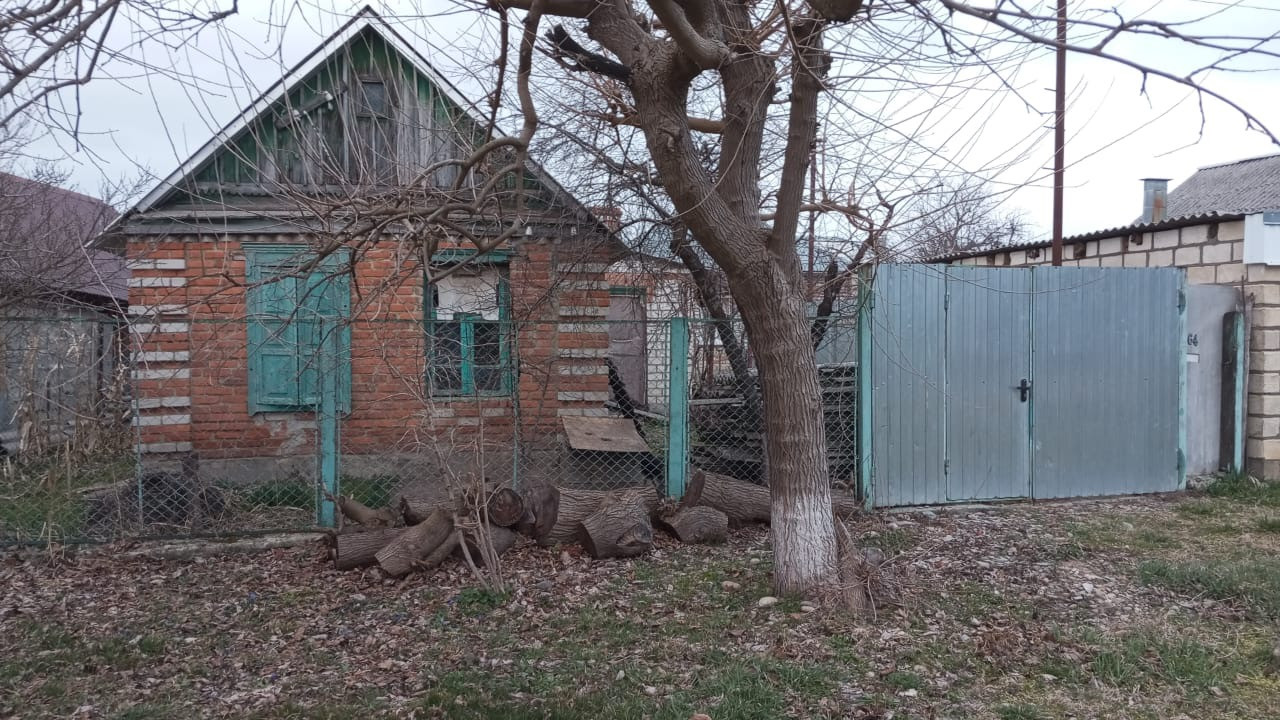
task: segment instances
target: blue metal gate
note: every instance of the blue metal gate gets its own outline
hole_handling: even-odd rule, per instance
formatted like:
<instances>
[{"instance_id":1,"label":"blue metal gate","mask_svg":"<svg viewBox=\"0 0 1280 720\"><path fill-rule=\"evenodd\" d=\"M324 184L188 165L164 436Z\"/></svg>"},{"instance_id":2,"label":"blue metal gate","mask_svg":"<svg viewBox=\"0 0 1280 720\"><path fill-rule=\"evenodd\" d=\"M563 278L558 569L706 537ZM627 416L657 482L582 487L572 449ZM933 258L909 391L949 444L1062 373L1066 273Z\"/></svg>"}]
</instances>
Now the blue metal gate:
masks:
<instances>
[{"instance_id":1,"label":"blue metal gate","mask_svg":"<svg viewBox=\"0 0 1280 720\"><path fill-rule=\"evenodd\" d=\"M951 267L927 265L881 265L867 282L861 333L864 382L862 437L864 488L875 506L893 506L1026 497L1051 498L1170 491L1183 487L1185 372L1183 273L1177 269Z\"/></svg>"}]
</instances>

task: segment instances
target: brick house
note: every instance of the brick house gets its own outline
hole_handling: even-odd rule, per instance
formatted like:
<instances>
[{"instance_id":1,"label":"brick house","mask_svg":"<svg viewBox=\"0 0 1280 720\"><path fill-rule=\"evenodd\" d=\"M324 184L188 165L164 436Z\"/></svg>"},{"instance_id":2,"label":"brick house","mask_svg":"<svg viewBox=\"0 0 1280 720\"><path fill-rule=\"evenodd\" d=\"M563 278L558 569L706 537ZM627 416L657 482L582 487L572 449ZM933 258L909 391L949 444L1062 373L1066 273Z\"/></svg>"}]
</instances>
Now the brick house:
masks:
<instances>
[{"instance_id":1,"label":"brick house","mask_svg":"<svg viewBox=\"0 0 1280 720\"><path fill-rule=\"evenodd\" d=\"M1073 267L1182 267L1191 285L1217 285L1236 289L1246 309L1248 332L1245 468L1256 476L1280 479L1280 211L1280 155L1272 155L1202 168L1170 192L1164 179L1145 179L1143 214L1135 224L1064 238L1063 266ZM935 258L936 262L966 265L1013 266L1048 265L1051 261L1048 241L989 250L976 251Z\"/></svg>"},{"instance_id":2,"label":"brick house","mask_svg":"<svg viewBox=\"0 0 1280 720\"><path fill-rule=\"evenodd\" d=\"M342 194L358 199L414 182L449 188L458 170L440 161L465 156L482 140L483 116L403 38L367 8L322 44L116 222L104 243L124 248L133 271L129 296L135 339L135 417L144 464L161 466L193 452L213 479L270 476L314 461L317 410L328 387L340 413L342 452L353 456L385 454L416 443L470 444L479 437L510 449L516 439L532 445L555 439L562 416L605 415L608 288L604 273L621 248L607 227L534 163L527 165L523 234L480 256L436 230L433 237L399 228L334 249L343 231L326 199ZM424 265L454 272L429 286Z\"/></svg>"}]
</instances>

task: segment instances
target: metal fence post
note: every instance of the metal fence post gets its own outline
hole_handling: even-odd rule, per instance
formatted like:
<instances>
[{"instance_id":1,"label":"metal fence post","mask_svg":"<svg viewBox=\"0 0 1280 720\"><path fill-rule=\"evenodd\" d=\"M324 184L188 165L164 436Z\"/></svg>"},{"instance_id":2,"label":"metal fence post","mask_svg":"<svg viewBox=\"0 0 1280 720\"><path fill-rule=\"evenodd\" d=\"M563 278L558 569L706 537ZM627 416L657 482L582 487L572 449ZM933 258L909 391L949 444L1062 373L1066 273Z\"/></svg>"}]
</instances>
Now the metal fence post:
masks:
<instances>
[{"instance_id":1,"label":"metal fence post","mask_svg":"<svg viewBox=\"0 0 1280 720\"><path fill-rule=\"evenodd\" d=\"M858 484L865 508L870 511L874 505L873 494L873 412L872 399L873 387L872 364L873 280L874 274L863 269L859 277L857 325L858 383L856 416L858 424L856 447L858 455Z\"/></svg>"},{"instance_id":2,"label":"metal fence post","mask_svg":"<svg viewBox=\"0 0 1280 720\"><path fill-rule=\"evenodd\" d=\"M337 349L340 345L338 331L335 323L321 320L322 339L319 363L320 398L319 415L320 474L321 487L317 493L317 523L323 527L336 527L336 510L333 500L339 491L338 482L338 394L339 390Z\"/></svg>"},{"instance_id":3,"label":"metal fence post","mask_svg":"<svg viewBox=\"0 0 1280 720\"><path fill-rule=\"evenodd\" d=\"M671 318L670 324L668 387L669 397L668 411L669 415L666 466L667 496L674 498L682 497L686 484L688 445L688 397L689 327L687 318Z\"/></svg>"}]
</instances>

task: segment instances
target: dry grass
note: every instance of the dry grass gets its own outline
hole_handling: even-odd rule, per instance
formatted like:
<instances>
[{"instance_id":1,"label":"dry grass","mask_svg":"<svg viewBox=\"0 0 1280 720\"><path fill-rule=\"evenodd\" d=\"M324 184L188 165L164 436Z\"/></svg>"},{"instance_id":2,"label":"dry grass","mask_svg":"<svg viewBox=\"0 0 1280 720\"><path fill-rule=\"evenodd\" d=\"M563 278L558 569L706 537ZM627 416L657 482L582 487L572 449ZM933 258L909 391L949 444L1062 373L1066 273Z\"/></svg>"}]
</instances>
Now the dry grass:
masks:
<instances>
[{"instance_id":1,"label":"dry grass","mask_svg":"<svg viewBox=\"0 0 1280 720\"><path fill-rule=\"evenodd\" d=\"M1263 564L1280 548L1280 535L1262 527L1277 511L1265 492L1246 491L1194 497L1004 507L965 514L889 514L864 518L852 528L862 543L886 550L902 599L862 623L824 609L807 614L792 600L763 610L755 601L767 592L770 557L762 529L738 533L722 548L694 548L663 541L654 555L637 561L603 562L526 545L508 556L514 592L501 596L474 589L466 571L455 567L393 583L372 573L335 573L310 549L190 562L122 561L101 550L50 565L44 555L9 559L0 572L0 716L342 718L381 716L473 718L687 718L700 711L715 719L784 717L927 718L1280 718L1280 689L1275 658L1277 589Z\"/></svg>"}]
</instances>

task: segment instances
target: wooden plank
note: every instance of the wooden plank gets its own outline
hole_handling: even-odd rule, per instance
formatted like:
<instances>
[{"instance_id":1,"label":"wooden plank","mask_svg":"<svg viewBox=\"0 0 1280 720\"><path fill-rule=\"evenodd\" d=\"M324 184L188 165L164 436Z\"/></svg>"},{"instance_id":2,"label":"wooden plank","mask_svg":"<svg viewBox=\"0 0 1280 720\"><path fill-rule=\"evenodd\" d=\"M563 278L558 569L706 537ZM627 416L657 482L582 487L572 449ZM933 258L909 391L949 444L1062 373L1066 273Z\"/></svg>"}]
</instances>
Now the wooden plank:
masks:
<instances>
[{"instance_id":1,"label":"wooden plank","mask_svg":"<svg viewBox=\"0 0 1280 720\"><path fill-rule=\"evenodd\" d=\"M625 418L589 417L570 417L561 418L569 446L574 449L604 452L649 452L649 448L636 431L633 421Z\"/></svg>"}]
</instances>

